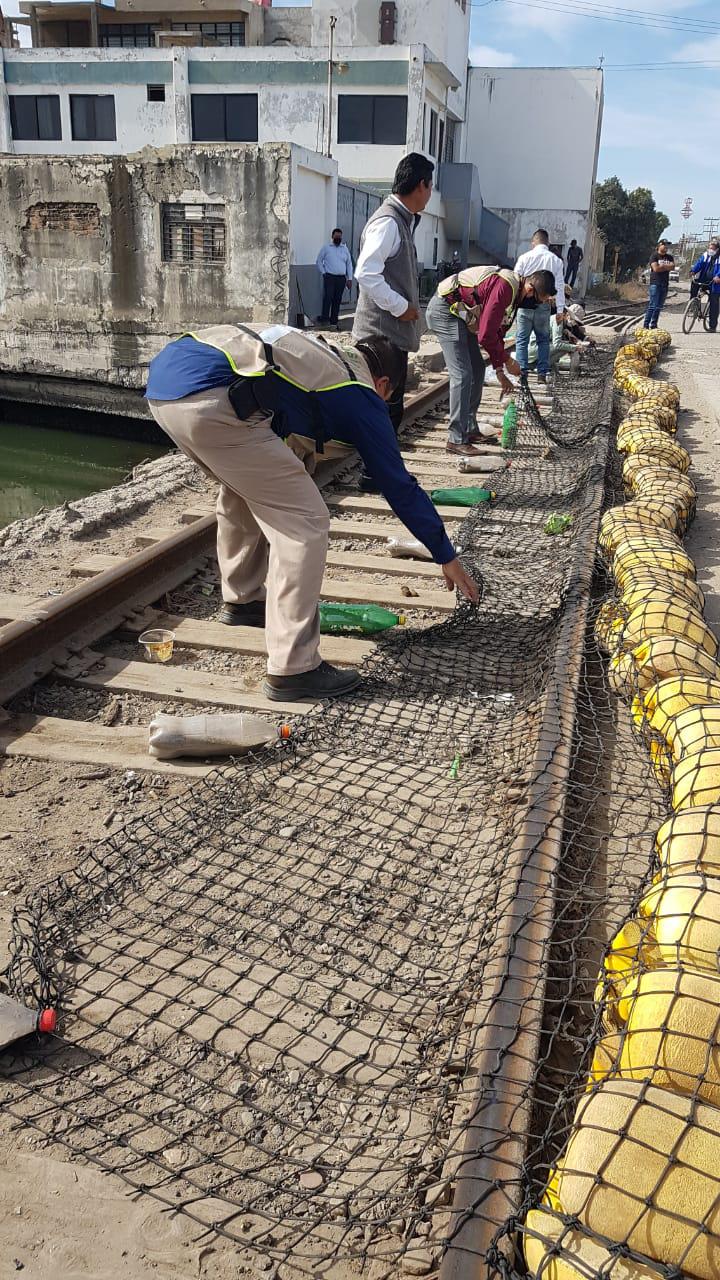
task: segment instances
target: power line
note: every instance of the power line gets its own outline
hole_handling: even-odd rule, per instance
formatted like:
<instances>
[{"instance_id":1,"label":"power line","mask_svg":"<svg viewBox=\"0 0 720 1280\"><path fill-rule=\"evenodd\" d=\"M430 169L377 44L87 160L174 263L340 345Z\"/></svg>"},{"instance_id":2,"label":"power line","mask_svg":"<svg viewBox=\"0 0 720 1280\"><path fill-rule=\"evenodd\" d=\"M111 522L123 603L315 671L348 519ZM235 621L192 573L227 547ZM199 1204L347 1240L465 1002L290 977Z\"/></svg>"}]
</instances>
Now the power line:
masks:
<instances>
[{"instance_id":1,"label":"power line","mask_svg":"<svg viewBox=\"0 0 720 1280\"><path fill-rule=\"evenodd\" d=\"M623 25L630 25L649 30L667 30L691 36L720 35L720 23L711 20L685 18L675 15L663 15L658 12L617 8L610 10L588 0L572 0L562 3L553 3L548 0L491 0L495 3L504 3L541 11L553 12ZM484 4L472 1L470 8L481 9L488 8L488 0Z\"/></svg>"}]
</instances>

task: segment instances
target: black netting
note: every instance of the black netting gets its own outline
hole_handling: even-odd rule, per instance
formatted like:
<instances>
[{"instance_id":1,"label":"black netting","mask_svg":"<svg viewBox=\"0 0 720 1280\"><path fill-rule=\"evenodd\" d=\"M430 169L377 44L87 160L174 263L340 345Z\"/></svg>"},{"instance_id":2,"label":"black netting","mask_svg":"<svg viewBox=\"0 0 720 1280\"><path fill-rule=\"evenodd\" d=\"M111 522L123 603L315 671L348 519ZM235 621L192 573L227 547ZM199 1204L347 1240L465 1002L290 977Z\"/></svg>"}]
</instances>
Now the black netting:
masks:
<instances>
[{"instance_id":1,"label":"black netting","mask_svg":"<svg viewBox=\"0 0 720 1280\"><path fill-rule=\"evenodd\" d=\"M462 603L448 621L412 635L390 634L376 645L361 693L299 720L292 743L215 773L103 841L89 859L18 907L7 979L12 993L27 1003L59 1005L60 1034L2 1054L4 1107L17 1122L168 1205L280 1266L278 1275L367 1275L424 1274L442 1264L448 1278L470 1263L478 1276L524 1273L517 1232L565 1144L602 1016L592 998L606 946L651 871L651 840L664 803L623 706L609 688L592 629L609 582L602 569L591 579L609 452L612 352L602 347L588 357L579 379L557 381L547 424L526 390L520 398L520 444L491 504L471 511L458 531L468 567L483 575L484 598L478 611ZM553 514L571 517L564 534L544 532Z\"/></svg>"}]
</instances>

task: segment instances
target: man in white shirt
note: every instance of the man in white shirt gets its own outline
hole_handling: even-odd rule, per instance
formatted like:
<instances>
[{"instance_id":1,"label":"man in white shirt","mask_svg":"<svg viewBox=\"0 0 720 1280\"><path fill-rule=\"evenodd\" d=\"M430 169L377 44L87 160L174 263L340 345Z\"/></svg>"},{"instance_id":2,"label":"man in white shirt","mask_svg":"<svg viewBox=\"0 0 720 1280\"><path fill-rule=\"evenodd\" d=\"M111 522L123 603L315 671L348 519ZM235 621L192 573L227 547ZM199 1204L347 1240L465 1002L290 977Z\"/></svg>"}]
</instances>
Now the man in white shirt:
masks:
<instances>
[{"instance_id":1,"label":"man in white shirt","mask_svg":"<svg viewBox=\"0 0 720 1280\"><path fill-rule=\"evenodd\" d=\"M527 373L529 365L528 349L531 333L535 333L538 349L538 381L546 384L550 363L550 338L551 308L549 303L535 304L533 300L524 300L518 308L516 326L516 359L523 373ZM555 279L556 289L556 324L562 326L564 318L565 298L564 265L562 259L549 249L549 237L547 231L540 228L533 234L530 250L520 256L514 268L516 274L525 278L540 270L550 271Z\"/></svg>"},{"instance_id":2,"label":"man in white shirt","mask_svg":"<svg viewBox=\"0 0 720 1280\"><path fill-rule=\"evenodd\" d=\"M320 324L330 324L339 329L339 312L345 288L350 288L353 276L352 261L348 247L343 242L343 233L341 228L335 228L332 233L331 243L323 246L316 260L316 265L323 278L323 300L322 313L318 320Z\"/></svg>"}]
</instances>

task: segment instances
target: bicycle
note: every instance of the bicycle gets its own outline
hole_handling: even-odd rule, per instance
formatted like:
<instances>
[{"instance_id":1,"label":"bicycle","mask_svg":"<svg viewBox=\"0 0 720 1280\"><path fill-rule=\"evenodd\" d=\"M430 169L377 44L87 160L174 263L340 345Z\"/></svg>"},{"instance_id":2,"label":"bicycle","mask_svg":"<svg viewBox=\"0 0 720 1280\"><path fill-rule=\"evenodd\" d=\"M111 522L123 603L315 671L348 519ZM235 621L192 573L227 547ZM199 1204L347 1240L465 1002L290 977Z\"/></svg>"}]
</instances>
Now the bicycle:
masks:
<instances>
[{"instance_id":1,"label":"bicycle","mask_svg":"<svg viewBox=\"0 0 720 1280\"><path fill-rule=\"evenodd\" d=\"M705 330L709 332L709 312L710 286L701 285L700 292L695 296L689 299L682 318L682 330L684 334L689 334L697 321L701 319Z\"/></svg>"}]
</instances>

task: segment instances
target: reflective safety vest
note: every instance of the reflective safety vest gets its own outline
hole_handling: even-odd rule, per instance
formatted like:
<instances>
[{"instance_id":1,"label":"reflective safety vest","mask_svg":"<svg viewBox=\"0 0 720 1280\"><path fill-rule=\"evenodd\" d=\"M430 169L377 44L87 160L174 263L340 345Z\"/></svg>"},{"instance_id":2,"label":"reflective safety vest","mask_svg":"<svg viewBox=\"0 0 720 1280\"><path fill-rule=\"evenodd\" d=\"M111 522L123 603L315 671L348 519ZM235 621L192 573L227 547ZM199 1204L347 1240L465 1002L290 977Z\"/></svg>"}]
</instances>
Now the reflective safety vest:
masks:
<instances>
[{"instance_id":1,"label":"reflective safety vest","mask_svg":"<svg viewBox=\"0 0 720 1280\"><path fill-rule=\"evenodd\" d=\"M451 313L467 321L469 316L475 323L471 327L477 328L477 321L482 311L482 304L477 295L477 291L480 285L493 276L498 276L510 285L512 293L511 301L505 313L505 326L509 327L513 322L517 308L519 288L519 278L513 271L496 266L474 266L453 274L441 282L438 288L438 295L448 302ZM472 290L475 306L470 305L462 299L460 289Z\"/></svg>"},{"instance_id":2,"label":"reflective safety vest","mask_svg":"<svg viewBox=\"0 0 720 1280\"><path fill-rule=\"evenodd\" d=\"M277 378L284 380L307 394L315 428L315 447L322 454L328 436L322 423L318 400L320 394L356 384L375 389L369 368L361 353L355 349L341 351L321 338L284 325L271 326L264 330L262 335L243 325L227 324L192 330L183 335L218 350L224 355L236 377L228 387L229 399L239 418L244 421L259 412L275 415L279 413ZM276 420L273 427L279 435L285 434Z\"/></svg>"}]
</instances>

